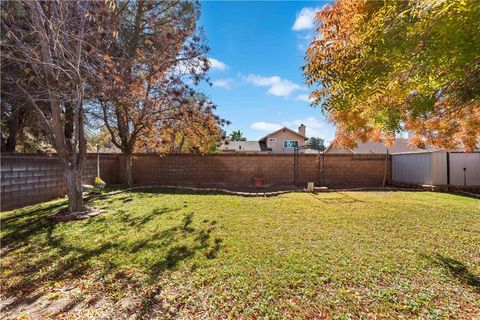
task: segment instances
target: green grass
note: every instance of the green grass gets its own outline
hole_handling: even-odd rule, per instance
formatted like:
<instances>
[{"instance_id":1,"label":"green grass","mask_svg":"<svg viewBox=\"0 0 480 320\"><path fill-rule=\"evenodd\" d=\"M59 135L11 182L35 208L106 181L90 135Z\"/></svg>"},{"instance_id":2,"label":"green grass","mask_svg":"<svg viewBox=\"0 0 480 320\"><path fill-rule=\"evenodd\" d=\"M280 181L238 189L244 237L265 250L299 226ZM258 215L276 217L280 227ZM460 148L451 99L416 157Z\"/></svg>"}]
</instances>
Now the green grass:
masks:
<instances>
[{"instance_id":1,"label":"green grass","mask_svg":"<svg viewBox=\"0 0 480 320\"><path fill-rule=\"evenodd\" d=\"M360 318L467 318L480 317L480 201L448 194L420 192L344 192L316 194L296 193L268 198L246 198L234 196L151 189L119 194L109 198L92 200L88 204L109 210L106 214L88 220L54 224L44 218L64 205L63 201L54 201L2 214L2 294L6 297L46 296L51 300L57 299L59 288L76 287L75 302L83 306L77 314L92 317L108 314L113 317L133 313L139 317L192 318L259 318L330 318L337 319ZM132 302L128 312L121 308L127 296ZM102 298L102 307L94 302Z\"/></svg>"}]
</instances>

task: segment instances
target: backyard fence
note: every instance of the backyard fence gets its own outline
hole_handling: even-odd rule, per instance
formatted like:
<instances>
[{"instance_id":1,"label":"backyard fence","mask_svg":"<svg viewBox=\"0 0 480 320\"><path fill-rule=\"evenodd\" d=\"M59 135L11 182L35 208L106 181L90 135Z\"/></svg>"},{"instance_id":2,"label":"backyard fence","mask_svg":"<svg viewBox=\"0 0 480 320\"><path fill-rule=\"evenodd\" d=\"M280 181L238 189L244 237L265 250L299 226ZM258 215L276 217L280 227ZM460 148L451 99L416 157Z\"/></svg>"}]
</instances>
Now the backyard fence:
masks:
<instances>
[{"instance_id":1,"label":"backyard fence","mask_svg":"<svg viewBox=\"0 0 480 320\"><path fill-rule=\"evenodd\" d=\"M480 152L468 153L459 152L432 151L428 152L422 152L399 154L392 155L392 180L395 182L422 185L442 186L446 185L458 187L480 187Z\"/></svg>"},{"instance_id":2,"label":"backyard fence","mask_svg":"<svg viewBox=\"0 0 480 320\"><path fill-rule=\"evenodd\" d=\"M61 165L58 159L53 155L21 154L2 154L1 159L1 210L3 211L21 207L27 205L38 203L66 195L66 185ZM103 179L112 184L118 183L118 155L101 155L100 168ZM96 174L96 154L88 154L82 182L92 184Z\"/></svg>"},{"instance_id":3,"label":"backyard fence","mask_svg":"<svg viewBox=\"0 0 480 320\"><path fill-rule=\"evenodd\" d=\"M159 185L163 184L204 186L221 185L228 187L247 187L252 185L254 177L262 177L266 186L292 186L295 179L298 185L304 185L311 180L317 184L324 181L327 186L382 186L385 173L390 180L390 159L383 155L326 154L324 160L324 178L320 172L318 156L309 154L299 156L298 174L295 178L293 155L281 154L211 154L207 155L189 154L155 155L151 154L136 154L133 158L133 182L138 185ZM55 156L7 154L1 157L1 211L8 210L49 200L64 195L66 188L60 163ZM109 184L121 183L119 171L122 167L123 157L115 154L100 154L100 177ZM92 184L96 173L96 154L88 154L83 183ZM388 166L385 171L385 160Z\"/></svg>"},{"instance_id":4,"label":"backyard fence","mask_svg":"<svg viewBox=\"0 0 480 320\"><path fill-rule=\"evenodd\" d=\"M285 186L294 184L294 155L276 154L217 154L202 156L203 155L182 154L163 156L142 154L133 157L133 176L135 183L146 184L166 183L171 184L196 184L200 185L221 184L241 187L252 185L254 177L261 177L267 185ZM382 185L385 169L385 155L327 155L325 157L325 185L344 185L377 186ZM319 166L319 159L317 155L299 155L298 176L297 185L304 185L311 180L318 184L321 180ZM387 174L389 178L389 169Z\"/></svg>"}]
</instances>

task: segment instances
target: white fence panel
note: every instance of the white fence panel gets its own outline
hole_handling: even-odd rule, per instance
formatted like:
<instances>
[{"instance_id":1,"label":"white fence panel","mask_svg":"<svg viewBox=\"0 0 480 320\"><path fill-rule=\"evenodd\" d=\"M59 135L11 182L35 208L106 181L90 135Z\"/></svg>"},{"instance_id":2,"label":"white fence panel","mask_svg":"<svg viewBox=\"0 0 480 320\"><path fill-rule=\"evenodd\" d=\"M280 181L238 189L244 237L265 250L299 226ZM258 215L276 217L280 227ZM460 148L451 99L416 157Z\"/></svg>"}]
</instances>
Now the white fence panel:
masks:
<instances>
[{"instance_id":1,"label":"white fence panel","mask_svg":"<svg viewBox=\"0 0 480 320\"><path fill-rule=\"evenodd\" d=\"M392 180L399 182L419 184L425 184L429 185L432 184L432 169L431 167L432 163L431 159L433 154L429 153L419 153L417 154L400 154L392 156Z\"/></svg>"},{"instance_id":2,"label":"white fence panel","mask_svg":"<svg viewBox=\"0 0 480 320\"><path fill-rule=\"evenodd\" d=\"M480 153L450 153L450 184L457 186L480 186Z\"/></svg>"},{"instance_id":3,"label":"white fence panel","mask_svg":"<svg viewBox=\"0 0 480 320\"><path fill-rule=\"evenodd\" d=\"M441 152L435 152L431 153L432 157L431 159L432 161L431 165L432 171L432 177L431 184L434 185L446 185L448 184L447 173L447 153L443 151L439 151Z\"/></svg>"}]
</instances>

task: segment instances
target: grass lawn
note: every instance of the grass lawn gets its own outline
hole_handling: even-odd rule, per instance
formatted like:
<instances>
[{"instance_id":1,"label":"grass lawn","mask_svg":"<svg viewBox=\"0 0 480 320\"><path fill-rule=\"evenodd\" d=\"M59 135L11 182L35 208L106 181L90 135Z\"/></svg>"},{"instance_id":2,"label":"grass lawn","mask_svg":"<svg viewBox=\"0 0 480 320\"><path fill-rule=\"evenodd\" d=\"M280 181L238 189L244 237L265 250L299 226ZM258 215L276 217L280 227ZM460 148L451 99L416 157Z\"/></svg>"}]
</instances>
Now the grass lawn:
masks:
<instances>
[{"instance_id":1,"label":"grass lawn","mask_svg":"<svg viewBox=\"0 0 480 320\"><path fill-rule=\"evenodd\" d=\"M480 318L480 201L448 194L423 192L344 192L316 194L296 193L267 198L247 198L227 195L199 194L183 191L145 189L90 201L89 205L107 209L107 213L87 220L54 224L44 218L65 204L62 199L1 214L2 266L1 274L3 316L20 316L30 313L35 318L51 315L94 317L183 318L329 318L338 319L361 318Z\"/></svg>"}]
</instances>

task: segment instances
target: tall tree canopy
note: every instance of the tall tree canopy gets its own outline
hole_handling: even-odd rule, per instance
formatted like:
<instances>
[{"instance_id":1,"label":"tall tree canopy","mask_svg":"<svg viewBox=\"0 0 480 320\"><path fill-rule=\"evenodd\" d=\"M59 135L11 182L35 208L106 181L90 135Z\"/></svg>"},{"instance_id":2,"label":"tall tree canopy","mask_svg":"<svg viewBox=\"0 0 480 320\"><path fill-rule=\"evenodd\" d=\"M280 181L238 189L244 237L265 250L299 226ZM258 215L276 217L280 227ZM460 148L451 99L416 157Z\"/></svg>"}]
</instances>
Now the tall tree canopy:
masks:
<instances>
[{"instance_id":1,"label":"tall tree canopy","mask_svg":"<svg viewBox=\"0 0 480 320\"><path fill-rule=\"evenodd\" d=\"M308 148L320 151L324 151L326 148L324 143L324 139L317 137L313 137L309 138L306 144Z\"/></svg>"},{"instance_id":2,"label":"tall tree canopy","mask_svg":"<svg viewBox=\"0 0 480 320\"><path fill-rule=\"evenodd\" d=\"M307 50L304 74L309 85L319 87L311 94L315 105L320 105L322 109L337 126L337 143L341 145L353 145L357 139L390 142L397 133L406 130L414 133L411 142L413 146L425 143L442 148L449 149L461 146L468 150L473 149L480 138L480 1L448 1L426 0L392 1L354 1L338 0L317 13L317 36Z\"/></svg>"},{"instance_id":3,"label":"tall tree canopy","mask_svg":"<svg viewBox=\"0 0 480 320\"><path fill-rule=\"evenodd\" d=\"M247 138L243 136L243 133L239 130L235 130L237 131L232 131L228 137L228 140L233 141L247 141Z\"/></svg>"},{"instance_id":4,"label":"tall tree canopy","mask_svg":"<svg viewBox=\"0 0 480 320\"><path fill-rule=\"evenodd\" d=\"M97 97L103 121L111 136L113 144L119 148L124 156L124 165L122 169L124 183L129 185L133 183L131 167L133 152L139 147L138 142L151 146L157 142L159 129L164 125L186 123L181 119L186 116L185 105L192 102L192 89L187 86L182 78L189 77L195 85L206 77L206 72L209 68L209 63L205 55L208 50L200 31L196 26L200 11L199 3L190 1L135 0L137 1L117 1L116 12L118 19L118 35L109 52L104 55L105 68L103 78L95 88L99 88ZM197 108L192 105L188 110L212 114L213 107ZM202 119L212 119L209 115Z\"/></svg>"}]
</instances>

